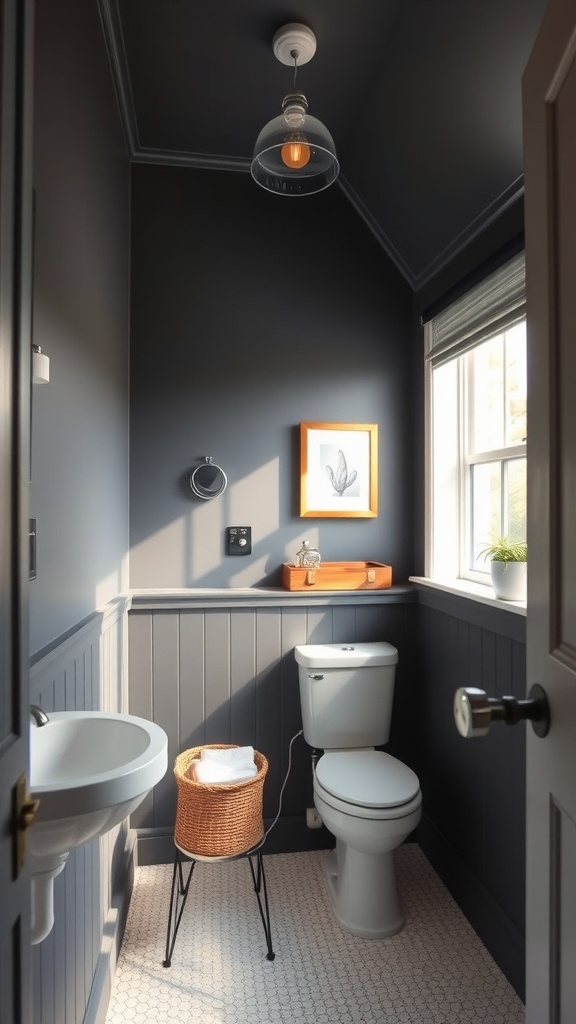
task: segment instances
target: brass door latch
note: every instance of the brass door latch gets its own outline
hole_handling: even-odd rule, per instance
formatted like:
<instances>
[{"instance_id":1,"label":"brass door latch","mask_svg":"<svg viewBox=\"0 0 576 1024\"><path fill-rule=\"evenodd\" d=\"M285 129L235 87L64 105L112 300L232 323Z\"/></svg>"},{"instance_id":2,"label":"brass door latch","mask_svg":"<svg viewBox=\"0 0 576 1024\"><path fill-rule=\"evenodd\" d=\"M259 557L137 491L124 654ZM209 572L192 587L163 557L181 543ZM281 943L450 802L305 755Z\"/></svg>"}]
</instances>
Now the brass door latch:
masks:
<instances>
[{"instance_id":1,"label":"brass door latch","mask_svg":"<svg viewBox=\"0 0 576 1024\"><path fill-rule=\"evenodd\" d=\"M12 829L13 841L13 877L17 878L25 863L27 832L33 823L35 819L40 803L38 799L32 797L28 789L26 774L22 773L16 783L13 790L13 825Z\"/></svg>"}]
</instances>

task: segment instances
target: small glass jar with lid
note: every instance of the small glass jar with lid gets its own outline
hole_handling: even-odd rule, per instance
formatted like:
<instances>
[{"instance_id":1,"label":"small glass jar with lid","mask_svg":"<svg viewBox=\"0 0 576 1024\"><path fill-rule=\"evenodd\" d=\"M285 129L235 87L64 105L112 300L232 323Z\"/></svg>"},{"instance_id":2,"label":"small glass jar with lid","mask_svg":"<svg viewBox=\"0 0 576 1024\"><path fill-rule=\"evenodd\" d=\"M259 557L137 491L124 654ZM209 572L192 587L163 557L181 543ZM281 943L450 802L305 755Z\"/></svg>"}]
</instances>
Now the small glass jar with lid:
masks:
<instances>
[{"instance_id":1,"label":"small glass jar with lid","mask_svg":"<svg viewBox=\"0 0 576 1024\"><path fill-rule=\"evenodd\" d=\"M321 562L321 556L319 550L315 547L311 547L309 541L305 540L295 557L295 565L298 567L311 567L316 568L320 566Z\"/></svg>"}]
</instances>

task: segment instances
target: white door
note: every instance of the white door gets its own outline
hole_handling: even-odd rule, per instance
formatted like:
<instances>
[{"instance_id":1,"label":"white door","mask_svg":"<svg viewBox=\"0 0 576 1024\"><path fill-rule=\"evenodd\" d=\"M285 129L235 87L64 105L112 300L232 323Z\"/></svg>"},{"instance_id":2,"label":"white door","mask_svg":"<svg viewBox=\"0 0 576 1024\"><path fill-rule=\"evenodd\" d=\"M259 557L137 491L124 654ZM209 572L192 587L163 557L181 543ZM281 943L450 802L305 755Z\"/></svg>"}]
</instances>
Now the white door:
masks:
<instances>
[{"instance_id":1,"label":"white door","mask_svg":"<svg viewBox=\"0 0 576 1024\"><path fill-rule=\"evenodd\" d=\"M538 682L548 694L552 725L546 738L539 740L528 726L527 827L527 969L526 1024L574 1024L576 1020L576 0L550 0L523 82L527 283L528 360L529 573L527 654L528 688Z\"/></svg>"},{"instance_id":2,"label":"white door","mask_svg":"<svg viewBox=\"0 0 576 1024\"><path fill-rule=\"evenodd\" d=\"M32 197L30 140L32 127L31 24L32 9L29 0L0 0L0 1024L29 1024L32 1018L30 1004L30 884L28 872L19 868L15 850L16 782L27 770L28 722L27 551L28 539L27 494L29 483L29 446L30 394L31 219Z\"/></svg>"}]
</instances>

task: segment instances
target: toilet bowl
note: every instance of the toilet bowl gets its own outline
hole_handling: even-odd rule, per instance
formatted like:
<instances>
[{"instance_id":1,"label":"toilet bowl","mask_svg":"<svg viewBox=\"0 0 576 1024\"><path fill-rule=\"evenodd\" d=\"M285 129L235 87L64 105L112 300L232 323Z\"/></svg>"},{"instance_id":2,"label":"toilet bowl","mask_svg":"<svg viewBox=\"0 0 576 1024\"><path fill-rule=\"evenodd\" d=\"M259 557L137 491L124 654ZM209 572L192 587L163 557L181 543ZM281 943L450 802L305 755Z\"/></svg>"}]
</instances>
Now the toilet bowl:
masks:
<instances>
[{"instance_id":1,"label":"toilet bowl","mask_svg":"<svg viewBox=\"0 0 576 1024\"><path fill-rule=\"evenodd\" d=\"M397 650L388 643L305 645L294 648L298 664L304 739L313 747L324 750L314 769L314 803L324 825L336 838L335 848L324 857L323 869L334 916L344 931L367 938L383 938L397 933L405 923L396 885L394 852L417 826L421 818L422 798L418 777L405 763L374 747L388 742L390 728Z\"/></svg>"},{"instance_id":2,"label":"toilet bowl","mask_svg":"<svg viewBox=\"0 0 576 1024\"><path fill-rule=\"evenodd\" d=\"M408 767L386 753L374 750L325 753L317 763L314 784L314 802L323 823L336 839L336 848L323 859L323 870L334 915L343 930L367 938L383 938L394 934L402 928L405 921L397 891L394 852L418 825L421 815L422 797L417 776Z\"/></svg>"}]
</instances>

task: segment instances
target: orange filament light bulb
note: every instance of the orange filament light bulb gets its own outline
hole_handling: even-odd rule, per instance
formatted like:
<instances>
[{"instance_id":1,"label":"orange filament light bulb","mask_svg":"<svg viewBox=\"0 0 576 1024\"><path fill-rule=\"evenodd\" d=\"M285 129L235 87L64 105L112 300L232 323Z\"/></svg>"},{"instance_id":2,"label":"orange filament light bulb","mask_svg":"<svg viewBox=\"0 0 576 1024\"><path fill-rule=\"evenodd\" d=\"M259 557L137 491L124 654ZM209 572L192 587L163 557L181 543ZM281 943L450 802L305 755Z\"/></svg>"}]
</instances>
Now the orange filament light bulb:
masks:
<instances>
[{"instance_id":1,"label":"orange filament light bulb","mask_svg":"<svg viewBox=\"0 0 576 1024\"><path fill-rule=\"evenodd\" d=\"M310 146L305 143L297 142L284 144L281 149L281 157L283 162L287 167L297 169L304 167L309 162L311 155L311 151Z\"/></svg>"}]
</instances>

